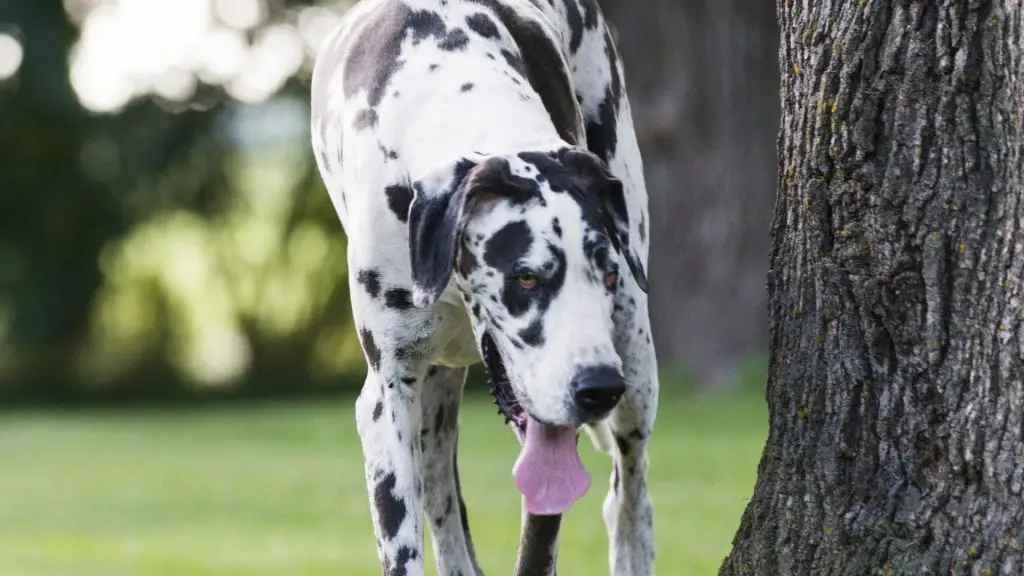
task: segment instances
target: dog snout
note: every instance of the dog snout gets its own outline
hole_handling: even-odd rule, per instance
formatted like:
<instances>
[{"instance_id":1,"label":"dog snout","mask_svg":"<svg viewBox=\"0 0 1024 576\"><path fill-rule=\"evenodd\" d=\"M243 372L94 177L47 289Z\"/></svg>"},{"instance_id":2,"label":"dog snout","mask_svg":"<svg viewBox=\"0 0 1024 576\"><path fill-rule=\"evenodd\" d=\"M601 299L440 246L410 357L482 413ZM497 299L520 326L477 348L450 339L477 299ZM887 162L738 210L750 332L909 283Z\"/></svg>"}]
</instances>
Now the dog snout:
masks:
<instances>
[{"instance_id":1,"label":"dog snout","mask_svg":"<svg viewBox=\"0 0 1024 576\"><path fill-rule=\"evenodd\" d=\"M586 367L577 373L572 382L573 399L584 420L589 421L599 420L608 414L618 403L625 391L626 386L625 381L619 370L611 366L605 365Z\"/></svg>"}]
</instances>

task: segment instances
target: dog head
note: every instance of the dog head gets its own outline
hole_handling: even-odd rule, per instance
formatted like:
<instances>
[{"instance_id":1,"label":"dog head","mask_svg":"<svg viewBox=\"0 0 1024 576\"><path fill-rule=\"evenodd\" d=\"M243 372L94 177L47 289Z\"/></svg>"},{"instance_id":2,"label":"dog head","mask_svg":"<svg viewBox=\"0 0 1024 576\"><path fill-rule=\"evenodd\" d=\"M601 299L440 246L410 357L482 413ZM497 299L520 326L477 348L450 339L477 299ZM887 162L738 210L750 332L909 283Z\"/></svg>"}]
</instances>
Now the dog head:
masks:
<instances>
[{"instance_id":1,"label":"dog head","mask_svg":"<svg viewBox=\"0 0 1024 576\"><path fill-rule=\"evenodd\" d=\"M439 168L414 184L415 197L409 212L410 244L415 303L422 308L434 304L453 277L471 313L475 335L499 405L506 416L522 426L527 414L544 423L570 426L601 419L615 406L625 389L620 359L613 343L613 297L630 277L646 292L647 284L642 264L629 244L628 219L622 185L597 156L578 148L563 148L553 152L524 152L511 155L464 159L452 166Z\"/></svg>"}]
</instances>

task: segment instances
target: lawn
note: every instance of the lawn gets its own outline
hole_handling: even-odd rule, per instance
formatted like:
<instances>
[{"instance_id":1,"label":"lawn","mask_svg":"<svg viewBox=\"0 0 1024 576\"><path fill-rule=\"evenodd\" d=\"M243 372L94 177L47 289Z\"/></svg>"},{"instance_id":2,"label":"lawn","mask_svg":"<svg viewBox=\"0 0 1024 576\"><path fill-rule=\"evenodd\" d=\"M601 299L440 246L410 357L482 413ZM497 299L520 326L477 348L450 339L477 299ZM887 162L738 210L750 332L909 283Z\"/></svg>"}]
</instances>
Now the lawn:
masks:
<instances>
[{"instance_id":1,"label":"lawn","mask_svg":"<svg viewBox=\"0 0 1024 576\"><path fill-rule=\"evenodd\" d=\"M363 480L362 466L350 401L330 401L219 408L67 412L6 412L0 416L0 575L20 575L379 575ZM659 574L699 576L717 573L751 491L766 430L766 411L758 395L663 397L658 424L651 445L651 485L656 511ZM488 574L510 574L517 541L520 502L509 472L519 446L484 399L470 401L464 410L460 465L474 539ZM606 573L606 540L600 512L610 466L606 458L581 441L582 456L596 482L585 498L569 513L563 525L559 573L570 576Z\"/></svg>"}]
</instances>

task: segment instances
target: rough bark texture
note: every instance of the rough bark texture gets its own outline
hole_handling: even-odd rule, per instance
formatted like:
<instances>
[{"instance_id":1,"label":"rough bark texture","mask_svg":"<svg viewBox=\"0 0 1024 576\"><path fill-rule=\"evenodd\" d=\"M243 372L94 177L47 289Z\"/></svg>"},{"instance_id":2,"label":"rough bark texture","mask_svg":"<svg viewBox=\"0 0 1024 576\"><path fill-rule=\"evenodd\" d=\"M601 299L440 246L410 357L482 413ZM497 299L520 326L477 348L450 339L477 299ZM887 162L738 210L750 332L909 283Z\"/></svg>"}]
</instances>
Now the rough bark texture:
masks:
<instances>
[{"instance_id":1,"label":"rough bark texture","mask_svg":"<svg viewBox=\"0 0 1024 576\"><path fill-rule=\"evenodd\" d=\"M1020 0L985 1L779 0L783 110L779 144L779 191L772 230L773 244L769 276L770 372L767 389L771 425L754 494L720 574L1020 574L1024 572L1024 191L1024 19Z\"/></svg>"},{"instance_id":2,"label":"rough bark texture","mask_svg":"<svg viewBox=\"0 0 1024 576\"><path fill-rule=\"evenodd\" d=\"M775 140L778 124L778 76L775 54L779 39L771 1L715 0L601 0L602 9L615 27L644 162L650 198L652 247L650 261L652 323L661 363L670 368L684 368L706 385L730 377L730 372L745 355L764 353L768 322L764 309L764 279L769 248L767 232L774 196Z\"/></svg>"}]
</instances>

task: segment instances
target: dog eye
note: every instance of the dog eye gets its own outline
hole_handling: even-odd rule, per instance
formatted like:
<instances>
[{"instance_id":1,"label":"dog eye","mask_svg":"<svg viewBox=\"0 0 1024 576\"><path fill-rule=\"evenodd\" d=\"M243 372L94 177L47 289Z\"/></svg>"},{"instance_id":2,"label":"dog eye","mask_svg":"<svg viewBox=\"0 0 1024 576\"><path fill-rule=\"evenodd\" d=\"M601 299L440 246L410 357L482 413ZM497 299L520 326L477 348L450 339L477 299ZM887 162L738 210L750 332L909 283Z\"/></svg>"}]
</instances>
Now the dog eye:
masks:
<instances>
[{"instance_id":1,"label":"dog eye","mask_svg":"<svg viewBox=\"0 0 1024 576\"><path fill-rule=\"evenodd\" d=\"M537 277L531 274L519 274L516 278L521 287L525 290L531 291L536 289L538 284Z\"/></svg>"},{"instance_id":2,"label":"dog eye","mask_svg":"<svg viewBox=\"0 0 1024 576\"><path fill-rule=\"evenodd\" d=\"M618 273L615 271L610 271L605 274L604 279L604 283L607 288L611 289L615 287L618 281Z\"/></svg>"}]
</instances>

